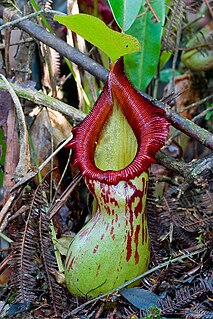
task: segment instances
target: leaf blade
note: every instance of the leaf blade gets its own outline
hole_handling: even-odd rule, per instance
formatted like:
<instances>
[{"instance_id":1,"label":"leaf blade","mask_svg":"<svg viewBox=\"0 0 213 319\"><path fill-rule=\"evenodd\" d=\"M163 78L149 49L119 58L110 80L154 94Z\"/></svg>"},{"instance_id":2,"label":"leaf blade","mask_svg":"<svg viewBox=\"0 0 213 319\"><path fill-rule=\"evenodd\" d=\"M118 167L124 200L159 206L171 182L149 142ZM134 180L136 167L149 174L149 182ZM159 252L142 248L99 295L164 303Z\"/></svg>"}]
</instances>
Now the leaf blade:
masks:
<instances>
[{"instance_id":1,"label":"leaf blade","mask_svg":"<svg viewBox=\"0 0 213 319\"><path fill-rule=\"evenodd\" d=\"M155 294L151 291L140 288L125 288L119 291L119 293L127 300L133 305L139 309L143 310L147 310L152 306L154 306L159 307L159 306L158 302L160 298Z\"/></svg>"},{"instance_id":2,"label":"leaf blade","mask_svg":"<svg viewBox=\"0 0 213 319\"><path fill-rule=\"evenodd\" d=\"M132 27L127 31L127 33L137 38L141 46L140 51L125 57L124 62L125 60L126 71L132 83L140 90L144 91L148 85L155 74L157 69L157 66L159 61L161 44L161 40L163 29L162 27L164 23L165 17L165 1L160 2L156 1L151 4L153 8L160 21L159 23L154 22L156 21L151 20L153 16L151 11L145 13L145 5L146 1L143 0L141 9L139 13L143 15L133 23Z\"/></svg>"},{"instance_id":3,"label":"leaf blade","mask_svg":"<svg viewBox=\"0 0 213 319\"><path fill-rule=\"evenodd\" d=\"M110 57L113 62L117 60L121 56L135 52L140 50L140 46L138 40L130 35L125 34L112 30L106 26L104 22L97 18L86 14L75 14L77 15L65 16L55 16L54 19L68 28L77 33L91 43L96 46L104 52Z\"/></svg>"},{"instance_id":4,"label":"leaf blade","mask_svg":"<svg viewBox=\"0 0 213 319\"><path fill-rule=\"evenodd\" d=\"M114 17L117 23L121 29L123 31L127 31L131 26L135 20L137 16L141 6L142 2L142 0L134 0L134 2L131 0L108 0L111 9Z\"/></svg>"}]
</instances>

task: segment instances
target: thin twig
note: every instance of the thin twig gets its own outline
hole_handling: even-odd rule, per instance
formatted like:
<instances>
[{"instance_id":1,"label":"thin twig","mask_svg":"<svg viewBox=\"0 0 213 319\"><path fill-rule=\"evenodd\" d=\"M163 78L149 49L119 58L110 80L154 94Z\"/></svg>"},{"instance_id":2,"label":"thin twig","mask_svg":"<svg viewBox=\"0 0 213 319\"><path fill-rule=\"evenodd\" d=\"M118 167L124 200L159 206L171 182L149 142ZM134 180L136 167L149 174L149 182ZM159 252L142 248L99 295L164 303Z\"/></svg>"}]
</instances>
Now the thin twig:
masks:
<instances>
[{"instance_id":1,"label":"thin twig","mask_svg":"<svg viewBox=\"0 0 213 319\"><path fill-rule=\"evenodd\" d=\"M17 25L17 23L24 21L29 19L40 15L44 13L46 11L44 10L40 10L40 11L32 13L23 17L17 18L16 20L12 21L6 23L1 26L0 27L0 31L2 31L3 30L11 27Z\"/></svg>"},{"instance_id":2,"label":"thin twig","mask_svg":"<svg viewBox=\"0 0 213 319\"><path fill-rule=\"evenodd\" d=\"M50 149L51 155L54 151L54 147L53 136L53 128L49 113L49 111L46 107L47 120L48 130L50 134ZM53 175L54 163L53 156L50 162L50 172L49 189L49 201L52 202L53 192Z\"/></svg>"},{"instance_id":3,"label":"thin twig","mask_svg":"<svg viewBox=\"0 0 213 319\"><path fill-rule=\"evenodd\" d=\"M63 171L61 175L61 177L59 181L55 190L54 196L52 200L51 205L53 205L57 196L59 192L60 187L65 175L67 170L70 163L72 151L70 148L69 153L66 164Z\"/></svg>"},{"instance_id":4,"label":"thin twig","mask_svg":"<svg viewBox=\"0 0 213 319\"><path fill-rule=\"evenodd\" d=\"M11 194L7 201L4 205L1 211L0 212L0 232L4 232L3 231L5 228L3 224L3 220L4 221L7 214L16 196L16 194L14 193L12 194Z\"/></svg>"},{"instance_id":5,"label":"thin twig","mask_svg":"<svg viewBox=\"0 0 213 319\"><path fill-rule=\"evenodd\" d=\"M0 27L0 31L11 27L15 25L20 22L36 17L45 13L50 13L54 15L54 14L61 15L65 16L67 14L61 13L63 12L47 9L42 9L42 10L32 13L23 17L17 18L16 20L12 21L6 23L1 26Z\"/></svg>"},{"instance_id":6,"label":"thin twig","mask_svg":"<svg viewBox=\"0 0 213 319\"><path fill-rule=\"evenodd\" d=\"M9 47L20 45L36 41L32 38L30 37L24 40L16 41L18 42L9 43ZM0 50L5 49L5 44L0 44Z\"/></svg>"},{"instance_id":7,"label":"thin twig","mask_svg":"<svg viewBox=\"0 0 213 319\"><path fill-rule=\"evenodd\" d=\"M35 89L25 87L17 83L10 83L10 85L19 97L23 98L27 100L31 101L36 104L48 107L52 109L60 112L65 115L69 116L72 120L73 119L74 123L82 121L85 118L86 114L67 104L50 96L38 91ZM7 88L4 82L0 79L0 89L2 90L6 90L7 92Z\"/></svg>"},{"instance_id":8,"label":"thin twig","mask_svg":"<svg viewBox=\"0 0 213 319\"><path fill-rule=\"evenodd\" d=\"M88 305L96 301L109 296L110 295L114 293L118 293L119 291L120 290L126 287L140 279L162 268L167 267L172 264L178 262L179 262L187 258L190 258L195 255L204 252L207 248L205 247L203 247L199 249L190 253L185 254L172 259L160 264L153 268L147 271L131 280L124 282L126 283L114 289L107 293L101 295L93 299L86 302L80 306L76 308L70 313L64 317L64 319L68 318L70 315L74 315L75 314L79 311L81 310Z\"/></svg>"},{"instance_id":9,"label":"thin twig","mask_svg":"<svg viewBox=\"0 0 213 319\"><path fill-rule=\"evenodd\" d=\"M160 20L156 13L155 12L152 6L153 5L151 5L149 0L146 0L147 5L149 6L150 10L158 23L160 22Z\"/></svg>"},{"instance_id":10,"label":"thin twig","mask_svg":"<svg viewBox=\"0 0 213 319\"><path fill-rule=\"evenodd\" d=\"M183 21L182 14L180 18L180 23L178 29L177 28L177 33L175 47L172 63L172 91L175 91L175 73L176 67L179 51L180 50L178 50L181 37L182 29L182 19ZM175 106L175 112L176 110L176 100L174 100Z\"/></svg>"},{"instance_id":11,"label":"thin twig","mask_svg":"<svg viewBox=\"0 0 213 319\"><path fill-rule=\"evenodd\" d=\"M213 94L210 95L204 98L203 99L193 103L185 107L176 113L179 113L177 114L181 113L185 112L185 111L195 107L197 107L203 104L209 100L213 99Z\"/></svg>"},{"instance_id":12,"label":"thin twig","mask_svg":"<svg viewBox=\"0 0 213 319\"><path fill-rule=\"evenodd\" d=\"M201 118L205 116L208 112L213 110L213 107L211 107L207 108L207 109L203 111L199 114L192 118L193 123L194 122Z\"/></svg>"},{"instance_id":13,"label":"thin twig","mask_svg":"<svg viewBox=\"0 0 213 319\"><path fill-rule=\"evenodd\" d=\"M211 6L210 5L208 0L204 0L205 3L207 7L212 18L213 20L213 11Z\"/></svg>"},{"instance_id":14,"label":"thin twig","mask_svg":"<svg viewBox=\"0 0 213 319\"><path fill-rule=\"evenodd\" d=\"M136 18L137 18L137 19L142 17L147 14L148 10L147 10L142 13L138 14Z\"/></svg>"}]
</instances>

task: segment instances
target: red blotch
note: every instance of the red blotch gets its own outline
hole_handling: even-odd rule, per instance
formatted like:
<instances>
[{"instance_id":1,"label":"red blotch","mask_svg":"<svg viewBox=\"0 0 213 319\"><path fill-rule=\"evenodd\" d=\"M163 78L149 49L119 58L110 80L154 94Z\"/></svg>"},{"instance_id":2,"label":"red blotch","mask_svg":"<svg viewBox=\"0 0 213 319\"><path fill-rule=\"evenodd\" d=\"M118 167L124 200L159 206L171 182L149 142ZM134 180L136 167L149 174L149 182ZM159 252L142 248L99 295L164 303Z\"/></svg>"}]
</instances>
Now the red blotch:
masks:
<instances>
[{"instance_id":1,"label":"red blotch","mask_svg":"<svg viewBox=\"0 0 213 319\"><path fill-rule=\"evenodd\" d=\"M137 216L142 213L143 206L142 201L143 197L145 193L144 194L145 184L145 178L142 178L143 189L142 190L138 189L137 188L132 182L129 182L129 186L133 189L133 195L129 197L127 201L128 206L132 211L132 206L136 198L140 199L139 200L135 208L134 209L134 213L135 217L139 217Z\"/></svg>"},{"instance_id":2,"label":"red blotch","mask_svg":"<svg viewBox=\"0 0 213 319\"><path fill-rule=\"evenodd\" d=\"M111 210L109 206L105 205L105 208L109 216L111 215Z\"/></svg>"},{"instance_id":3,"label":"red blotch","mask_svg":"<svg viewBox=\"0 0 213 319\"><path fill-rule=\"evenodd\" d=\"M117 199L116 201L114 197L111 197L110 199L110 203L114 203L115 205L115 206L119 207L119 205L117 201Z\"/></svg>"},{"instance_id":4,"label":"red blotch","mask_svg":"<svg viewBox=\"0 0 213 319\"><path fill-rule=\"evenodd\" d=\"M85 228L79 235L79 237L80 239L87 235L89 232L89 228Z\"/></svg>"},{"instance_id":5,"label":"red blotch","mask_svg":"<svg viewBox=\"0 0 213 319\"><path fill-rule=\"evenodd\" d=\"M145 214L143 214L142 217L142 224L144 224L145 218Z\"/></svg>"},{"instance_id":6,"label":"red blotch","mask_svg":"<svg viewBox=\"0 0 213 319\"><path fill-rule=\"evenodd\" d=\"M112 235L112 240L116 239L115 238L115 234Z\"/></svg>"},{"instance_id":7,"label":"red blotch","mask_svg":"<svg viewBox=\"0 0 213 319\"><path fill-rule=\"evenodd\" d=\"M103 183L102 188L103 186L102 191L105 191L103 194L104 202L107 203L114 203L115 206L119 206L117 201L114 197L114 195L113 193L111 197L111 190L109 186L107 189L106 191L106 188L106 187ZM113 215L114 210L111 210L109 216L112 212Z\"/></svg>"},{"instance_id":8,"label":"red blotch","mask_svg":"<svg viewBox=\"0 0 213 319\"><path fill-rule=\"evenodd\" d=\"M67 269L69 272L72 267L73 263L75 259L75 257L73 257L68 267L67 268Z\"/></svg>"},{"instance_id":9,"label":"red blotch","mask_svg":"<svg viewBox=\"0 0 213 319\"><path fill-rule=\"evenodd\" d=\"M119 221L118 220L118 214L116 214L115 217L115 222Z\"/></svg>"},{"instance_id":10,"label":"red blotch","mask_svg":"<svg viewBox=\"0 0 213 319\"><path fill-rule=\"evenodd\" d=\"M128 262L131 257L132 253L131 241L132 243L132 237L130 233L128 231L127 239L126 254L126 259Z\"/></svg>"},{"instance_id":11,"label":"red blotch","mask_svg":"<svg viewBox=\"0 0 213 319\"><path fill-rule=\"evenodd\" d=\"M112 235L114 231L114 227L112 226L110 233Z\"/></svg>"},{"instance_id":12,"label":"red blotch","mask_svg":"<svg viewBox=\"0 0 213 319\"><path fill-rule=\"evenodd\" d=\"M65 267L68 268L68 265L70 261L72 254L72 250L69 256L66 261Z\"/></svg>"},{"instance_id":13,"label":"red blotch","mask_svg":"<svg viewBox=\"0 0 213 319\"><path fill-rule=\"evenodd\" d=\"M97 244L94 249L93 252L95 254L97 252L99 245Z\"/></svg>"},{"instance_id":14,"label":"red blotch","mask_svg":"<svg viewBox=\"0 0 213 319\"><path fill-rule=\"evenodd\" d=\"M99 274L101 265L99 263L98 265L96 274L96 278Z\"/></svg>"},{"instance_id":15,"label":"red blotch","mask_svg":"<svg viewBox=\"0 0 213 319\"><path fill-rule=\"evenodd\" d=\"M136 246L135 251L135 263L136 265L139 261L138 246L138 240L140 229L140 225L137 225L136 228L134 236L134 242Z\"/></svg>"},{"instance_id":16,"label":"red blotch","mask_svg":"<svg viewBox=\"0 0 213 319\"><path fill-rule=\"evenodd\" d=\"M104 239L104 235L103 233L100 239L103 240Z\"/></svg>"}]
</instances>

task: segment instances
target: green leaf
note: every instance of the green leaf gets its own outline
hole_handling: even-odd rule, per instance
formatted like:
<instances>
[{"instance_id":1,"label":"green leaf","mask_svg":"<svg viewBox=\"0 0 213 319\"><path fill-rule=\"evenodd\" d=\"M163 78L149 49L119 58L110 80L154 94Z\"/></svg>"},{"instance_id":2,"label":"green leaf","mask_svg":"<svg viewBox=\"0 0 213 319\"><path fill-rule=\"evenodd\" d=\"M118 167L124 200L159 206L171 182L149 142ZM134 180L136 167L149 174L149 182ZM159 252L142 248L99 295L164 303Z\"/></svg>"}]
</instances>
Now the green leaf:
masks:
<instances>
[{"instance_id":1,"label":"green leaf","mask_svg":"<svg viewBox=\"0 0 213 319\"><path fill-rule=\"evenodd\" d=\"M51 33L53 33L51 26L49 24L44 16L45 15L41 15L41 18L45 26L49 31ZM37 12L40 11L40 8L35 0L30 0L30 2L33 7Z\"/></svg>"},{"instance_id":2,"label":"green leaf","mask_svg":"<svg viewBox=\"0 0 213 319\"><path fill-rule=\"evenodd\" d=\"M172 54L172 53L168 51L164 51L161 53L160 60L160 68L163 68L165 65L169 60Z\"/></svg>"},{"instance_id":3,"label":"green leaf","mask_svg":"<svg viewBox=\"0 0 213 319\"><path fill-rule=\"evenodd\" d=\"M213 114L213 110L210 110L205 116L205 120L208 120L206 121L210 120ZM207 109L213 107L213 104L212 104L210 105L209 105Z\"/></svg>"},{"instance_id":4,"label":"green leaf","mask_svg":"<svg viewBox=\"0 0 213 319\"><path fill-rule=\"evenodd\" d=\"M144 310L148 310L150 307L155 306L157 307L158 306L158 302L160 298L160 297L155 294L151 291L140 288L127 288L119 290L121 291L118 292L133 305L139 309Z\"/></svg>"},{"instance_id":5,"label":"green leaf","mask_svg":"<svg viewBox=\"0 0 213 319\"><path fill-rule=\"evenodd\" d=\"M62 255L66 256L68 250L70 245L74 238L74 236L65 235L64 234L61 238L57 239L56 243L56 247L60 253Z\"/></svg>"},{"instance_id":6,"label":"green leaf","mask_svg":"<svg viewBox=\"0 0 213 319\"><path fill-rule=\"evenodd\" d=\"M127 31L131 26L135 20L137 16L141 6L142 2L142 0L108 0L110 6L114 17L118 25L121 29L123 31Z\"/></svg>"},{"instance_id":7,"label":"green leaf","mask_svg":"<svg viewBox=\"0 0 213 319\"><path fill-rule=\"evenodd\" d=\"M206 114L205 119L205 120L209 120L212 116L213 115L213 111L210 111Z\"/></svg>"},{"instance_id":8,"label":"green leaf","mask_svg":"<svg viewBox=\"0 0 213 319\"><path fill-rule=\"evenodd\" d=\"M157 22L153 15L151 11L145 8L146 1L143 0L141 9L139 13L143 15L140 18L136 19L131 28L126 32L135 37L139 40L141 47L140 51L125 57L125 61L126 71L132 83L140 90L144 91L156 73L157 67L159 60L161 45L161 41L165 16L165 10L166 8L165 1L150 1L152 7L160 22Z\"/></svg>"},{"instance_id":9,"label":"green leaf","mask_svg":"<svg viewBox=\"0 0 213 319\"><path fill-rule=\"evenodd\" d=\"M114 62L121 56L135 52L140 50L140 46L138 40L131 36L114 31L107 27L104 22L97 18L86 14L75 14L77 15L63 16L55 16L54 19L65 26L78 34L91 43L96 46L108 55L113 62Z\"/></svg>"},{"instance_id":10,"label":"green leaf","mask_svg":"<svg viewBox=\"0 0 213 319\"><path fill-rule=\"evenodd\" d=\"M163 82L168 83L172 78L172 74L173 70L170 68L166 69L165 69L161 71L160 72L160 80ZM175 76L179 76L180 74L176 69L174 73Z\"/></svg>"}]
</instances>

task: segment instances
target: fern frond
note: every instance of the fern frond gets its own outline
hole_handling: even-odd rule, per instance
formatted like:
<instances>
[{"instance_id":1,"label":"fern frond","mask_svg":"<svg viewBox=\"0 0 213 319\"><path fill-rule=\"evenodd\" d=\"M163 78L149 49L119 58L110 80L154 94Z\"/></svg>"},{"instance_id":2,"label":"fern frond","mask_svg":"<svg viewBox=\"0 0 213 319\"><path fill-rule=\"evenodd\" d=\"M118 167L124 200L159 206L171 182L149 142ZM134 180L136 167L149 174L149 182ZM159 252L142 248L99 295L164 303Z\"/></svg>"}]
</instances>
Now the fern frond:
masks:
<instances>
[{"instance_id":1,"label":"fern frond","mask_svg":"<svg viewBox=\"0 0 213 319\"><path fill-rule=\"evenodd\" d=\"M174 52L176 47L176 42L178 30L180 29L185 18L185 11L186 9L185 4L183 0L173 0L171 3L169 12L166 18L166 20L164 28L164 33L162 41L162 50L171 51L169 52Z\"/></svg>"},{"instance_id":2,"label":"fern frond","mask_svg":"<svg viewBox=\"0 0 213 319\"><path fill-rule=\"evenodd\" d=\"M170 295L163 299L160 299L159 303L163 314L171 314L176 312L177 310L182 309L187 305L191 303L192 301L197 299L197 297L212 291L212 278L208 278L204 280L198 280L193 283L187 287L175 288L175 298L171 298Z\"/></svg>"},{"instance_id":3,"label":"fern frond","mask_svg":"<svg viewBox=\"0 0 213 319\"><path fill-rule=\"evenodd\" d=\"M34 191L29 193L23 197L23 204L29 208L25 211L25 215L22 216L22 224L25 224L20 228L14 229L15 235L14 233L13 256L12 263L14 271L14 277L11 283L11 288L16 291L16 296L15 303L30 303L34 301L37 297L35 292L36 290L35 288L37 284L36 278L38 271L38 265L37 261L38 257L38 227L37 229L39 212L42 211L44 205L44 201L42 193L43 189L41 185Z\"/></svg>"},{"instance_id":4,"label":"fern frond","mask_svg":"<svg viewBox=\"0 0 213 319\"><path fill-rule=\"evenodd\" d=\"M38 212L40 208L42 202L41 198L41 190L39 186L36 191L30 194L28 198L28 209L25 214L25 218L23 218L24 225L19 229L17 230L18 234L16 234L15 239L13 246L13 258L12 262L14 271L14 279L11 284L11 288L14 288L17 294L15 302L19 303L23 303L25 302L30 303L36 299L35 291L36 283L36 277L38 269L38 266L36 262L37 252L37 242L38 238L37 225Z\"/></svg>"}]
</instances>

